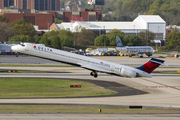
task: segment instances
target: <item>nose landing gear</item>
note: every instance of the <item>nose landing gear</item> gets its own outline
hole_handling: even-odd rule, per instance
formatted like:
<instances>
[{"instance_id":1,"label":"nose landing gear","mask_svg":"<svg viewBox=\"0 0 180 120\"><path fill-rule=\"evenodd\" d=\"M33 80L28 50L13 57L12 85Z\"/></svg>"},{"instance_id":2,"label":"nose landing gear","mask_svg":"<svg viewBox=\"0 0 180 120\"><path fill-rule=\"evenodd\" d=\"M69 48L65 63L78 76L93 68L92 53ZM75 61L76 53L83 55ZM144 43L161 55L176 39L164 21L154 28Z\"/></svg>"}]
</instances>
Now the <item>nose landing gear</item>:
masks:
<instances>
[{"instance_id":1,"label":"nose landing gear","mask_svg":"<svg viewBox=\"0 0 180 120\"><path fill-rule=\"evenodd\" d=\"M92 71L90 74L90 75L95 77L96 79L98 76L98 75L96 71Z\"/></svg>"}]
</instances>

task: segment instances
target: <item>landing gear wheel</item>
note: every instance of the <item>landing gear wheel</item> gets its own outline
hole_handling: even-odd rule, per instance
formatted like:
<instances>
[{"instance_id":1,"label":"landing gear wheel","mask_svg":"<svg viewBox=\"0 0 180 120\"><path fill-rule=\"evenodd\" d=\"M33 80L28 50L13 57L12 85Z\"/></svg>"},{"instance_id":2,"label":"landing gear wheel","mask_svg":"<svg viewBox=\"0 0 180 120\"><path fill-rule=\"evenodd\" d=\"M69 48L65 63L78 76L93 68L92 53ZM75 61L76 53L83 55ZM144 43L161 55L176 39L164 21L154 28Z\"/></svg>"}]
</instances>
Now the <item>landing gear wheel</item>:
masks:
<instances>
[{"instance_id":1,"label":"landing gear wheel","mask_svg":"<svg viewBox=\"0 0 180 120\"><path fill-rule=\"evenodd\" d=\"M92 76L94 76L92 71L90 74Z\"/></svg>"},{"instance_id":2,"label":"landing gear wheel","mask_svg":"<svg viewBox=\"0 0 180 120\"><path fill-rule=\"evenodd\" d=\"M96 79L98 77L97 73L95 73L94 76Z\"/></svg>"},{"instance_id":3,"label":"landing gear wheel","mask_svg":"<svg viewBox=\"0 0 180 120\"><path fill-rule=\"evenodd\" d=\"M140 56L140 58L143 58L143 56Z\"/></svg>"},{"instance_id":4,"label":"landing gear wheel","mask_svg":"<svg viewBox=\"0 0 180 120\"><path fill-rule=\"evenodd\" d=\"M96 77L94 78L98 77L98 75L96 71L92 71L90 74L90 75Z\"/></svg>"},{"instance_id":5,"label":"landing gear wheel","mask_svg":"<svg viewBox=\"0 0 180 120\"><path fill-rule=\"evenodd\" d=\"M20 54L16 53L16 57L18 57L18 55Z\"/></svg>"}]
</instances>

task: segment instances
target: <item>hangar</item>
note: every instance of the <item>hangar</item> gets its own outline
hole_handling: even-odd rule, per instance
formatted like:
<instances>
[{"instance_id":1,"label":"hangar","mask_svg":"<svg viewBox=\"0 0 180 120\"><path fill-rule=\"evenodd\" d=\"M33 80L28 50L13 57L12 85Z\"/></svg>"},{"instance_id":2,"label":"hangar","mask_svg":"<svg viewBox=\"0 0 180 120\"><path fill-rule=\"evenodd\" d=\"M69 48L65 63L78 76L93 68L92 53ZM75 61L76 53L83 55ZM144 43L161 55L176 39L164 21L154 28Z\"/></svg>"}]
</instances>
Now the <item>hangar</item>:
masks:
<instances>
[{"instance_id":1,"label":"hangar","mask_svg":"<svg viewBox=\"0 0 180 120\"><path fill-rule=\"evenodd\" d=\"M64 22L60 24L54 24L49 28L52 30L59 30L63 29L73 31L71 32L76 32L78 27L80 28L84 28L89 29L93 31L99 35L103 34L103 31L107 32L106 33L114 29L120 30L126 34L124 35L136 35L141 31L148 30L154 33L155 33L155 40L164 40L166 35L166 22L158 15L139 15L134 21L130 22L121 22L123 21L117 22L85 22L75 21L70 23ZM78 30L80 30L79 28Z\"/></svg>"}]
</instances>

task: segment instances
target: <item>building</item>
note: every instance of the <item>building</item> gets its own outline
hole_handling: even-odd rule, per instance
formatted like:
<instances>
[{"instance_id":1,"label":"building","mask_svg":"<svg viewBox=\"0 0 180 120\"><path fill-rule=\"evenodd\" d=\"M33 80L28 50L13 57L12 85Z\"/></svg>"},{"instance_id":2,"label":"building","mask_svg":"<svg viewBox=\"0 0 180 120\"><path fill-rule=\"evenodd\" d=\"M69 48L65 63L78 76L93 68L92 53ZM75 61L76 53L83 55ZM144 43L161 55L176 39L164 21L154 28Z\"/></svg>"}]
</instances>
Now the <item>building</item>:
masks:
<instances>
[{"instance_id":1,"label":"building","mask_svg":"<svg viewBox=\"0 0 180 120\"><path fill-rule=\"evenodd\" d=\"M90 12L88 13L93 12L97 13L96 14L96 20L101 21L102 19L102 10L100 9L86 9L84 10ZM90 20L88 21L95 21L90 19L93 17L95 17L93 16L95 15L91 16L91 13L89 16L89 18Z\"/></svg>"},{"instance_id":2,"label":"building","mask_svg":"<svg viewBox=\"0 0 180 120\"><path fill-rule=\"evenodd\" d=\"M137 17L133 22L138 22L142 24L144 28L154 33L155 33L155 39L158 40L165 40L166 32L166 22L158 15L141 15Z\"/></svg>"},{"instance_id":3,"label":"building","mask_svg":"<svg viewBox=\"0 0 180 120\"><path fill-rule=\"evenodd\" d=\"M50 30L63 30L61 29L69 31L73 23L66 22L62 22L64 23L58 24L53 23L50 27Z\"/></svg>"},{"instance_id":4,"label":"building","mask_svg":"<svg viewBox=\"0 0 180 120\"><path fill-rule=\"evenodd\" d=\"M19 10L20 9L34 9L40 11L60 11L60 0L0 0L0 9L3 9L4 7L17 6Z\"/></svg>"},{"instance_id":5,"label":"building","mask_svg":"<svg viewBox=\"0 0 180 120\"><path fill-rule=\"evenodd\" d=\"M11 23L16 20L24 18L27 22L32 24L33 25L39 26L37 27L40 29L44 29L42 30L47 29L45 30L49 29L49 28L52 24L54 21L54 19L53 14L49 13L30 13L32 14L24 13L0 13L0 15L5 15L7 19L8 18L9 19L9 23Z\"/></svg>"},{"instance_id":6,"label":"building","mask_svg":"<svg viewBox=\"0 0 180 120\"><path fill-rule=\"evenodd\" d=\"M173 29L166 29L166 36L170 34L171 32L172 34Z\"/></svg>"},{"instance_id":7,"label":"building","mask_svg":"<svg viewBox=\"0 0 180 120\"><path fill-rule=\"evenodd\" d=\"M93 11L89 11L88 10L84 11L56 11L56 18L63 20L65 22L71 22L71 20L72 16L77 17L81 17L82 19L82 21L96 21L96 20L100 21L101 19L102 14L102 10Z\"/></svg>"},{"instance_id":8,"label":"building","mask_svg":"<svg viewBox=\"0 0 180 120\"><path fill-rule=\"evenodd\" d=\"M56 18L63 20L65 22L71 22L73 16L75 17L82 18L81 22L82 21L93 21L97 20L97 12L93 11L84 11L80 12L76 11L75 12L57 11L40 11L37 13L34 12L33 9L29 10L31 9L24 10L20 9L0 9L0 15L4 15L9 19L9 23L11 23L15 20L24 18L27 22L32 23L34 25L39 26L39 29L44 29L48 30L49 29L49 25L50 27L54 21L55 17ZM9 10L8 11L12 10L11 11L11 13L5 11Z\"/></svg>"},{"instance_id":9,"label":"building","mask_svg":"<svg viewBox=\"0 0 180 120\"><path fill-rule=\"evenodd\" d=\"M0 0L0 9L4 8L2 7L7 7L14 6L14 0Z\"/></svg>"},{"instance_id":10,"label":"building","mask_svg":"<svg viewBox=\"0 0 180 120\"><path fill-rule=\"evenodd\" d=\"M103 30L107 31L106 32L106 33L114 29L120 30L126 34L124 35L136 35L140 32L146 30L148 30L154 33L155 33L155 40L165 40L166 32L166 22L158 15L139 15L134 21L130 22L77 22L79 21L72 23L65 23L67 24L62 23L61 25L56 25L59 30L64 29L68 30L68 29L72 31L73 32L75 32L77 27L79 27L89 29L95 32L97 36L103 34Z\"/></svg>"},{"instance_id":11,"label":"building","mask_svg":"<svg viewBox=\"0 0 180 120\"><path fill-rule=\"evenodd\" d=\"M180 31L180 26L174 25L168 25L170 26L166 26L166 35L170 35L168 34L172 33L173 30L177 30Z\"/></svg>"}]
</instances>

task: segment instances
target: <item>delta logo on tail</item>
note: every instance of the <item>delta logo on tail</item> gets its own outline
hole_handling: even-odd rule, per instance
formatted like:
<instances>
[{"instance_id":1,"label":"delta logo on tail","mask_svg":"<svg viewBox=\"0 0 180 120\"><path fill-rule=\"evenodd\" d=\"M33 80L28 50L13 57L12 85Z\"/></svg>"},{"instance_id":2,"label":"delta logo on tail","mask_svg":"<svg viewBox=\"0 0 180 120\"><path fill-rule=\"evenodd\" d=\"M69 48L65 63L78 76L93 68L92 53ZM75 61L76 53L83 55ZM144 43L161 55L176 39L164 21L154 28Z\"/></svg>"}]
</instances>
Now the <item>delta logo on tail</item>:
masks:
<instances>
[{"instance_id":1,"label":"delta logo on tail","mask_svg":"<svg viewBox=\"0 0 180 120\"><path fill-rule=\"evenodd\" d=\"M156 58L151 58L148 62L141 66L136 69L138 69L144 71L148 73L151 73L153 71L162 64L164 64L164 60L154 59Z\"/></svg>"}]
</instances>

